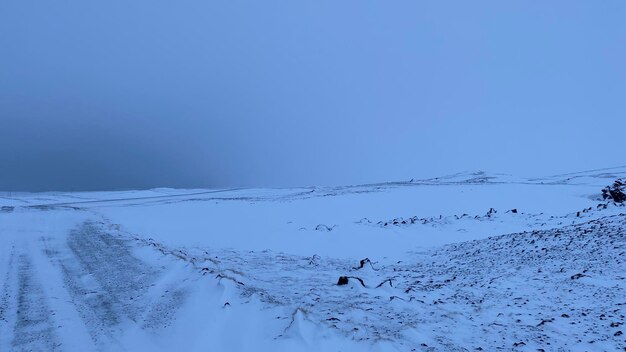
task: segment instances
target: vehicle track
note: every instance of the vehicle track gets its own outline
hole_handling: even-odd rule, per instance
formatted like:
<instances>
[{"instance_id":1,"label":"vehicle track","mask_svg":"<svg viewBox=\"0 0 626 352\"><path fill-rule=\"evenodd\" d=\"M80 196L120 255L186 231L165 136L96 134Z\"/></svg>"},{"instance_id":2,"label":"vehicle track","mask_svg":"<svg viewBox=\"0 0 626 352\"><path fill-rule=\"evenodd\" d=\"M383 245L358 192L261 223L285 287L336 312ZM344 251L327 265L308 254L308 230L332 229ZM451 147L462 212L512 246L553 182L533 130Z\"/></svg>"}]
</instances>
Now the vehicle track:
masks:
<instances>
[{"instance_id":1,"label":"vehicle track","mask_svg":"<svg viewBox=\"0 0 626 352\"><path fill-rule=\"evenodd\" d=\"M17 267L17 304L16 319L14 327L14 337L12 343L13 350L18 351L58 351L60 348L60 344L55 333L54 312L49 308L43 287L34 274L31 260L27 254L23 253L18 256Z\"/></svg>"},{"instance_id":2,"label":"vehicle track","mask_svg":"<svg viewBox=\"0 0 626 352\"><path fill-rule=\"evenodd\" d=\"M185 302L187 295L184 287L176 287L175 277L162 281L164 269L155 262L142 260L135 254L136 244L118 235L115 231L98 222L85 221L69 232L42 236L42 231L28 229L15 237L10 234L0 238L4 247L0 286L0 351L45 351L128 350L126 335L132 329L134 341L148 341L169 325L177 310Z\"/></svg>"},{"instance_id":3,"label":"vehicle track","mask_svg":"<svg viewBox=\"0 0 626 352\"><path fill-rule=\"evenodd\" d=\"M143 317L149 310L153 303L146 299L145 295L156 279L159 273L156 269L134 256L129 243L106 232L94 222L85 222L68 235L66 244L68 251L50 250L46 251L51 260L58 265L63 274L63 280L76 309L84 322L95 345L101 348L113 346L122 347L116 339L119 335L122 323L141 324L145 321Z\"/></svg>"}]
</instances>

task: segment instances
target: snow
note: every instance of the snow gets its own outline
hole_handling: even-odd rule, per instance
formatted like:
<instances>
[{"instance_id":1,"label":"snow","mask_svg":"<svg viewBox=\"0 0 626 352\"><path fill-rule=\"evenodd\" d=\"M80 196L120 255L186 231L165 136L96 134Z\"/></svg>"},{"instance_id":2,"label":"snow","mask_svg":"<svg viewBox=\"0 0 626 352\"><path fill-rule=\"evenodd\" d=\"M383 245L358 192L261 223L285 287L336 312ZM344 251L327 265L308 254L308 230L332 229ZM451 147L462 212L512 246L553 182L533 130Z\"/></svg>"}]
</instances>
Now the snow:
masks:
<instances>
[{"instance_id":1,"label":"snow","mask_svg":"<svg viewBox=\"0 0 626 352\"><path fill-rule=\"evenodd\" d=\"M626 207L599 200L600 189L626 174L626 168L617 168L530 179L479 172L466 172L432 179L357 186L278 189L183 190L161 189L141 191L27 194L7 194L0 198L0 351L54 350L63 351L115 350L336 351L572 350L618 350L626 347L624 334L626 291L624 268ZM348 285L336 285L340 276L348 277Z\"/></svg>"}]
</instances>

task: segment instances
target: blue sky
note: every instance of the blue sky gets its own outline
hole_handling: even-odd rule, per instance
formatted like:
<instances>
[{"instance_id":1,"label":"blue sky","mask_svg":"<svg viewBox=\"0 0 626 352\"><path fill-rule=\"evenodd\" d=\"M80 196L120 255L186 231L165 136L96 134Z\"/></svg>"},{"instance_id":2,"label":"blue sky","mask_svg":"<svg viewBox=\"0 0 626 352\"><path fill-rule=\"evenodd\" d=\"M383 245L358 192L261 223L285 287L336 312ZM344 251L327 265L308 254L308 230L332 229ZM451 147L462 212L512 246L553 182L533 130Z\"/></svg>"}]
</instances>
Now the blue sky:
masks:
<instances>
[{"instance_id":1,"label":"blue sky","mask_svg":"<svg viewBox=\"0 0 626 352\"><path fill-rule=\"evenodd\" d=\"M622 1L495 2L402 1L386 2L360 1L124 1L88 2L73 0L50 2L0 0L0 190L71 190L173 187L286 186L318 184L349 184L432 176L466 170L483 170L533 176L626 164L622 140L626 125L626 3Z\"/></svg>"}]
</instances>

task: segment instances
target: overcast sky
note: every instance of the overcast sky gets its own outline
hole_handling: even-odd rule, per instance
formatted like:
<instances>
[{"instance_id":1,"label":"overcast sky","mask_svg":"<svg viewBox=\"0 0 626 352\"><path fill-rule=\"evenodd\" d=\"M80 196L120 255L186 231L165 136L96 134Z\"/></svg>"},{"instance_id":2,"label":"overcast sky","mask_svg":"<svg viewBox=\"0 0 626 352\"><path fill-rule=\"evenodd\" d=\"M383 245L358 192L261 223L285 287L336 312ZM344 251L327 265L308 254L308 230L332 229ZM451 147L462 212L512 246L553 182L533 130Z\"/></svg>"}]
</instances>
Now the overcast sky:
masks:
<instances>
[{"instance_id":1,"label":"overcast sky","mask_svg":"<svg viewBox=\"0 0 626 352\"><path fill-rule=\"evenodd\" d=\"M62 0L58 1L0 0L0 190L83 190L170 187L286 186L320 184L350 184L433 176L465 170L482 170L534 176L626 164L624 137L626 130L626 3L622 1L392 1L332 0L310 1L114 0L102 1Z\"/></svg>"}]
</instances>

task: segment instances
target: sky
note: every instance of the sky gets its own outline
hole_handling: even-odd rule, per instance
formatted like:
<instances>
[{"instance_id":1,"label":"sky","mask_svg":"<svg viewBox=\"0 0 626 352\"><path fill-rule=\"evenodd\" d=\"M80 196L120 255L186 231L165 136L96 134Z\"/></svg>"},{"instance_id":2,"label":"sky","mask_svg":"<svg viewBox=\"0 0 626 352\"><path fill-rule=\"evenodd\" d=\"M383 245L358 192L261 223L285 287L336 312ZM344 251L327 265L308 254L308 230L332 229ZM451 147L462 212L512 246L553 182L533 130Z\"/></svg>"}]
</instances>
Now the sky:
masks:
<instances>
[{"instance_id":1,"label":"sky","mask_svg":"<svg viewBox=\"0 0 626 352\"><path fill-rule=\"evenodd\" d=\"M61 1L0 0L0 190L27 191L68 191L125 189L261 186L276 187L353 184L438 176L455 172L481 170L527 176L539 176L598 168L626 165L623 141L626 119L626 1L365 1L209 0Z\"/></svg>"}]
</instances>

